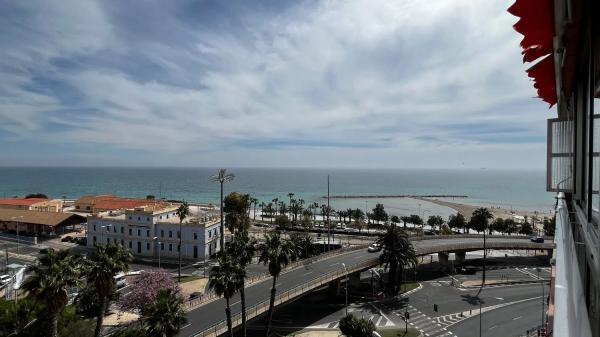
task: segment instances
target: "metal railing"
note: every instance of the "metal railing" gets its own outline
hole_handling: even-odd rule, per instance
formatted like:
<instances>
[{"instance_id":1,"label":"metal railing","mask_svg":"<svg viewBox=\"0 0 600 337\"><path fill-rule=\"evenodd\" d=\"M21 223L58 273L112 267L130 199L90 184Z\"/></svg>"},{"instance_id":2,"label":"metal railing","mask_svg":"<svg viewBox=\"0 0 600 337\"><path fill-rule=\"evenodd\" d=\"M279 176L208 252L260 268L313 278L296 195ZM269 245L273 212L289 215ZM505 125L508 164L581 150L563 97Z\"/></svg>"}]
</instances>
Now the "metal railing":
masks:
<instances>
[{"instance_id":1,"label":"metal railing","mask_svg":"<svg viewBox=\"0 0 600 337\"><path fill-rule=\"evenodd\" d=\"M348 247L335 250L306 259L298 260L289 264L283 268L280 275L284 274L291 271L304 266L320 261L333 257L341 255L354 251L366 248L368 245L358 245L354 246ZM219 298L221 298L211 291L199 298L188 301L184 303L185 310L192 310L202 305L213 301ZM245 287L246 289L256 283L269 279L271 276L268 271L263 273L246 278Z\"/></svg>"},{"instance_id":2,"label":"metal railing","mask_svg":"<svg viewBox=\"0 0 600 337\"><path fill-rule=\"evenodd\" d=\"M307 292L311 291L321 286L355 272L363 270L370 267L375 263L379 263L378 257L373 259L361 262L347 267L347 270L341 269L329 274L311 280L311 282L297 286L282 293L276 295L274 306L281 304ZM223 320L189 336L195 337L218 336L227 331L227 321ZM267 311L270 303L270 298L249 307L246 311L247 321ZM232 316L232 328L241 324L241 312Z\"/></svg>"}]
</instances>

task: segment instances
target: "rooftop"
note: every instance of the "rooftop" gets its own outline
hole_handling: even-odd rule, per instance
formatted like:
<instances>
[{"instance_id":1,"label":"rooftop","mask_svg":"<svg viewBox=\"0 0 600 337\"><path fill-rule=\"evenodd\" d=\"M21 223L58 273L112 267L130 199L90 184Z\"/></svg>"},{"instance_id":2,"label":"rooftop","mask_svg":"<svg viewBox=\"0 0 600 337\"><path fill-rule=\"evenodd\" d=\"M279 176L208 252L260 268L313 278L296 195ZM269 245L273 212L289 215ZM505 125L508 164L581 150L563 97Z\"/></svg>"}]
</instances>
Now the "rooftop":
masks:
<instances>
[{"instance_id":1,"label":"rooftop","mask_svg":"<svg viewBox=\"0 0 600 337\"><path fill-rule=\"evenodd\" d=\"M31 198L27 199L23 198L8 198L4 199L0 199L0 205L11 206L30 206L37 203L50 201L48 199L40 198Z\"/></svg>"},{"instance_id":2,"label":"rooftop","mask_svg":"<svg viewBox=\"0 0 600 337\"><path fill-rule=\"evenodd\" d=\"M24 210L8 209L0 209L0 222L15 222L45 225L54 227L62 223L67 220L77 221L82 223L86 221L86 218L75 214L70 213L48 212Z\"/></svg>"}]
</instances>

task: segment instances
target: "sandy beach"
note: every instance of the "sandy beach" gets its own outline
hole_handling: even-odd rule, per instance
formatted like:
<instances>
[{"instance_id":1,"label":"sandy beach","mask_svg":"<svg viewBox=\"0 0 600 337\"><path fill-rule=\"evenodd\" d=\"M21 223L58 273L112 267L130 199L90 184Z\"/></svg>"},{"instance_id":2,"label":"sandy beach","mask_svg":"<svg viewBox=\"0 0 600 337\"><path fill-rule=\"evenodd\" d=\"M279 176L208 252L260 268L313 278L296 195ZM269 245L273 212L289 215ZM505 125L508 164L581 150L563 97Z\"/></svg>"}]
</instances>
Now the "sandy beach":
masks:
<instances>
[{"instance_id":1,"label":"sandy beach","mask_svg":"<svg viewBox=\"0 0 600 337\"><path fill-rule=\"evenodd\" d=\"M493 214L494 218L502 218L504 219L511 218L515 215L518 215L530 217L535 216L539 219L543 219L543 217L550 217L553 215L549 213L539 212L536 214L530 211L519 211L511 210L503 208L495 207L487 207L489 211ZM448 207L464 215L467 220L469 219L474 210L482 206L476 206L470 205L451 202L437 199L423 198L417 198L417 199L433 203L437 205L444 206Z\"/></svg>"}]
</instances>

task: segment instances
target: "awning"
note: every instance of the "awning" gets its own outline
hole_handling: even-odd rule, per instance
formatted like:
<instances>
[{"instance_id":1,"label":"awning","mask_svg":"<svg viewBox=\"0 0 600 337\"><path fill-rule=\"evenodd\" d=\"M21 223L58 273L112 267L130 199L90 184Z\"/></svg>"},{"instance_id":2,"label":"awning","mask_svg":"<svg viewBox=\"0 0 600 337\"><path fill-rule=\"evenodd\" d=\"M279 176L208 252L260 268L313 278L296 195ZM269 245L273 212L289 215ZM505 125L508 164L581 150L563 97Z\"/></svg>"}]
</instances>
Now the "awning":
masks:
<instances>
[{"instance_id":1,"label":"awning","mask_svg":"<svg viewBox=\"0 0 600 337\"><path fill-rule=\"evenodd\" d=\"M543 58L527 70L528 76L532 78L539 97L550 105L550 108L557 103L552 39L554 35L553 8L553 4L552 0L517 0L507 11L521 19L513 26L515 30L524 36L520 44L522 48L523 62L533 62L541 58Z\"/></svg>"}]
</instances>

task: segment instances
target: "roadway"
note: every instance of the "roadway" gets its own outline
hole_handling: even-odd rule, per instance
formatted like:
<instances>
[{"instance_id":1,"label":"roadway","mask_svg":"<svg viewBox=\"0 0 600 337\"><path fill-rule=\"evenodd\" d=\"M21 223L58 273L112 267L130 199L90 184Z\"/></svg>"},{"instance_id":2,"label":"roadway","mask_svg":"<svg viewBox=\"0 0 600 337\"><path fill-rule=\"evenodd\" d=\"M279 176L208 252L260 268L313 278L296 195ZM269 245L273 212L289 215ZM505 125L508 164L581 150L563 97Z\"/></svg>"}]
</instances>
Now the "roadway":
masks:
<instances>
[{"instance_id":1,"label":"roadway","mask_svg":"<svg viewBox=\"0 0 600 337\"><path fill-rule=\"evenodd\" d=\"M363 263L367 263L371 266L377 265L378 253L367 253L365 248L357 251L336 256L309 264L281 275L278 279L276 285L278 294L305 284L309 284L319 277L337 272L343 271L342 263L349 267ZM192 336L221 322L225 319L225 300L221 298L187 312L188 324L181 329L179 336ZM437 251L445 251L450 247L470 247L474 249L478 246L482 246L483 240L479 238L447 238L442 239L431 239L412 242L418 255L431 253ZM247 308L269 301L270 288L273 280L269 278L264 281L253 284L246 288L246 304ZM486 241L491 245L495 245L511 249L511 245L520 247L529 243L527 238L510 237L506 238L491 238ZM236 294L230 301L231 305L232 317L241 312L239 300L239 295ZM538 244L537 248L546 244Z\"/></svg>"}]
</instances>

